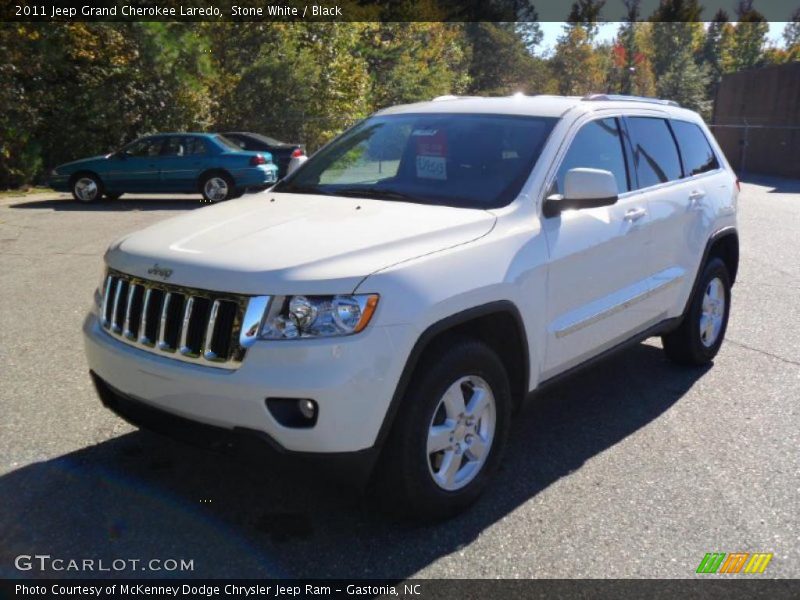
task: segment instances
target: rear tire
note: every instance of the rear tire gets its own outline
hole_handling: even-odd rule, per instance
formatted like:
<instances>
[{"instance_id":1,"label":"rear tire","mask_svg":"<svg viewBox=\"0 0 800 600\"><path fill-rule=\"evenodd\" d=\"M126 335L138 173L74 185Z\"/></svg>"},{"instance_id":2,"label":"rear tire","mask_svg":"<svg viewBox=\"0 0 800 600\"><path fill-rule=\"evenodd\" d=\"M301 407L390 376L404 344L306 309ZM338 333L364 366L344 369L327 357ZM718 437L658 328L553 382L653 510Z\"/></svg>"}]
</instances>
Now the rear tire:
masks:
<instances>
[{"instance_id":1,"label":"rear tire","mask_svg":"<svg viewBox=\"0 0 800 600\"><path fill-rule=\"evenodd\" d=\"M404 398L375 473L375 482L380 502L393 512L424 521L444 519L459 513L475 501L487 486L500 462L508 435L512 404L508 375L498 355L486 345L478 341L461 338L439 346L425 356L430 358L418 368Z\"/></svg>"},{"instance_id":2,"label":"rear tire","mask_svg":"<svg viewBox=\"0 0 800 600\"><path fill-rule=\"evenodd\" d=\"M104 190L102 182L96 175L88 173L76 175L71 183L71 190L73 198L77 201L84 204L96 203L101 200Z\"/></svg>"},{"instance_id":3,"label":"rear tire","mask_svg":"<svg viewBox=\"0 0 800 600\"><path fill-rule=\"evenodd\" d=\"M221 202L232 198L235 193L234 183L228 175L220 173L213 173L204 177L200 185L200 190L203 197L204 201L212 203Z\"/></svg>"},{"instance_id":4,"label":"rear tire","mask_svg":"<svg viewBox=\"0 0 800 600\"><path fill-rule=\"evenodd\" d=\"M730 277L725 263L720 258L712 258L705 266L698 284L682 323L676 330L662 337L664 351L669 359L679 364L697 366L705 365L711 362L718 352L723 341L727 326L731 301L731 288Z\"/></svg>"}]
</instances>

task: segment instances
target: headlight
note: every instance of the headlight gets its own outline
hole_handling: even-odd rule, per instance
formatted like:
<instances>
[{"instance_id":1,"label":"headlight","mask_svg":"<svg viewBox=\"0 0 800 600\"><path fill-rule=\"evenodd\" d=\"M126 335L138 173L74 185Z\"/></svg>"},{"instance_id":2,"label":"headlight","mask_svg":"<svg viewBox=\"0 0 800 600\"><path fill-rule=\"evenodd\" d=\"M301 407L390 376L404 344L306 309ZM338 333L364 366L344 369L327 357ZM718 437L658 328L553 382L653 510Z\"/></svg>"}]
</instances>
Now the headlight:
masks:
<instances>
[{"instance_id":1,"label":"headlight","mask_svg":"<svg viewBox=\"0 0 800 600\"><path fill-rule=\"evenodd\" d=\"M59 176L59 174L58 170L54 168L54 169L51 170L50 175L50 176L55 177Z\"/></svg>"},{"instance_id":2,"label":"headlight","mask_svg":"<svg viewBox=\"0 0 800 600\"><path fill-rule=\"evenodd\" d=\"M272 340L343 336L358 333L367 326L375 310L379 298L378 294L361 294L359 295L313 296L276 296L271 303L260 332L260 338Z\"/></svg>"}]
</instances>

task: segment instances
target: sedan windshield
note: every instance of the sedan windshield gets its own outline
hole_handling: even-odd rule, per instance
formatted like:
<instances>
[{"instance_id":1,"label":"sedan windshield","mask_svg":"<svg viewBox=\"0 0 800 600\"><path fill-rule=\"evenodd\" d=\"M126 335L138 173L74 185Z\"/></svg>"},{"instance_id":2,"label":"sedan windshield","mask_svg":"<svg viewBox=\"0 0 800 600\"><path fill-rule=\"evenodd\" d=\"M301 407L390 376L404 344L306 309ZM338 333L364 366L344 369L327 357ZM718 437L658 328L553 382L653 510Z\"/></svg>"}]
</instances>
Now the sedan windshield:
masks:
<instances>
[{"instance_id":1,"label":"sedan windshield","mask_svg":"<svg viewBox=\"0 0 800 600\"><path fill-rule=\"evenodd\" d=\"M557 119L522 116L478 114L405 114L372 117L355 126L316 154L301 168L274 188L275 192L303 193L383 199L471 208L494 208L508 204L516 197L535 163Z\"/></svg>"}]
</instances>

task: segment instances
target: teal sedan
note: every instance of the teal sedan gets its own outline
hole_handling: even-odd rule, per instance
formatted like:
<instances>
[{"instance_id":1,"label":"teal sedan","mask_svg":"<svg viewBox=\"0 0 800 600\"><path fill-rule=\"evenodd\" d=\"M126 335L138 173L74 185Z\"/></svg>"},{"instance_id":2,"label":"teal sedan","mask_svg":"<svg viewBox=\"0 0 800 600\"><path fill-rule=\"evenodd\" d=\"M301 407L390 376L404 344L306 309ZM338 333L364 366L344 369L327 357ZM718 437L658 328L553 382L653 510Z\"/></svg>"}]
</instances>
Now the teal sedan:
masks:
<instances>
[{"instance_id":1,"label":"teal sedan","mask_svg":"<svg viewBox=\"0 0 800 600\"><path fill-rule=\"evenodd\" d=\"M277 180L277 168L270 153L242 151L240 147L218 134L188 133L170 133L143 137L110 154L75 161L58 166L50 174L49 185L56 191L71 192L76 201L87 203L96 202L102 198L117 199L124 193L200 193L206 202L217 202L241 196L248 189L262 189L271 185Z\"/></svg>"}]
</instances>

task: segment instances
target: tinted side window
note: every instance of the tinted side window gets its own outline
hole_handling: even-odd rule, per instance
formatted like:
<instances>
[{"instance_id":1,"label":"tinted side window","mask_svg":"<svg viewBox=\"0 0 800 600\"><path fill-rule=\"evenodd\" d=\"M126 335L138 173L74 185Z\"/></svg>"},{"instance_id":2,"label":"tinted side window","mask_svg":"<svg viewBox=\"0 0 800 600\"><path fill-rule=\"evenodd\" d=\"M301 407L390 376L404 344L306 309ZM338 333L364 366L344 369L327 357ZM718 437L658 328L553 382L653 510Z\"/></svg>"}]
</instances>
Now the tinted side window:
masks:
<instances>
[{"instance_id":1,"label":"tinted side window","mask_svg":"<svg viewBox=\"0 0 800 600\"><path fill-rule=\"evenodd\" d=\"M205 140L199 137L189 137L185 139L186 144L185 151L186 156L193 156L206 154L207 150L206 144Z\"/></svg>"},{"instance_id":2,"label":"tinted side window","mask_svg":"<svg viewBox=\"0 0 800 600\"><path fill-rule=\"evenodd\" d=\"M634 161L637 171L639 187L642 188L681 178L681 165L676 145L665 119L646 117L628 117L627 121L634 149Z\"/></svg>"},{"instance_id":3,"label":"tinted side window","mask_svg":"<svg viewBox=\"0 0 800 600\"><path fill-rule=\"evenodd\" d=\"M125 154L134 157L153 157L159 155L163 141L163 138L149 138L137 141L125 148Z\"/></svg>"},{"instance_id":4,"label":"tinted side window","mask_svg":"<svg viewBox=\"0 0 800 600\"><path fill-rule=\"evenodd\" d=\"M559 193L563 193L564 187L564 177L569 169L580 168L594 168L610 171L616 178L618 190L622 193L630 189L620 133L616 119L608 118L590 122L583 126L574 138L564 159L559 168L556 181Z\"/></svg>"},{"instance_id":5,"label":"tinted side window","mask_svg":"<svg viewBox=\"0 0 800 600\"><path fill-rule=\"evenodd\" d=\"M165 156L180 157L185 156L185 139L180 137L174 137L174 136L166 139L161 151L161 154Z\"/></svg>"},{"instance_id":6,"label":"tinted side window","mask_svg":"<svg viewBox=\"0 0 800 600\"><path fill-rule=\"evenodd\" d=\"M671 121L672 125L681 153L686 177L719 168L718 160L702 130L696 124L684 121Z\"/></svg>"}]
</instances>

